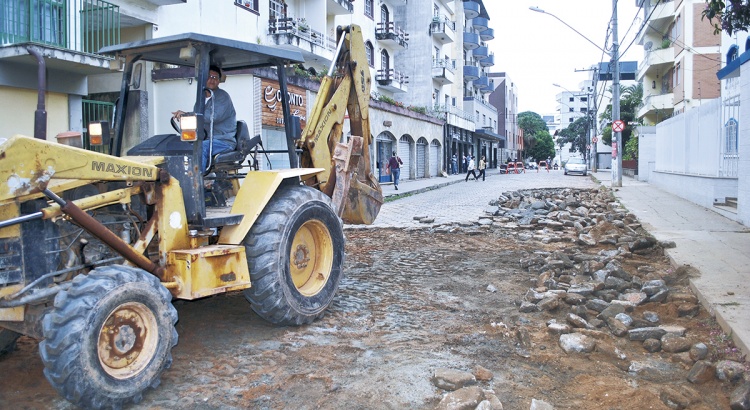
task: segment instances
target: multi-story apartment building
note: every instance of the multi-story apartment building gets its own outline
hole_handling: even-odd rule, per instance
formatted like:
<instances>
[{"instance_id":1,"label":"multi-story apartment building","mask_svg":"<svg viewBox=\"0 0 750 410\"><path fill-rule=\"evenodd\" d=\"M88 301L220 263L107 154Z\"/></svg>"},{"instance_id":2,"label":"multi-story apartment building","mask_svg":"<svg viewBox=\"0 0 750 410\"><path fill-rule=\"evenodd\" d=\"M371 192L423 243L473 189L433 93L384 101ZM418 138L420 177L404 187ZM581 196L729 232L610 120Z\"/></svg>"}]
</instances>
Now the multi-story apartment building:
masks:
<instances>
[{"instance_id":1,"label":"multi-story apartment building","mask_svg":"<svg viewBox=\"0 0 750 410\"><path fill-rule=\"evenodd\" d=\"M705 7L704 0L637 0L637 4L643 7L644 18L647 25L640 33L637 40L644 47L645 56L638 70L637 79L644 84L644 103L638 114L645 124L653 125L695 106L699 106L705 100L718 98L720 94L720 83L715 74L720 67L722 57L720 49L721 36L714 35L712 26L701 20L701 13Z\"/></svg>"},{"instance_id":2,"label":"multi-story apartment building","mask_svg":"<svg viewBox=\"0 0 750 410\"><path fill-rule=\"evenodd\" d=\"M497 120L498 128L497 133L505 137L505 147L501 149L500 154L498 159L500 163L507 162L508 158L515 159L521 157L521 152L523 149L523 140L519 132L519 128L517 120L518 112L518 91L515 84L505 72L489 74L490 79L494 81L495 90L489 96L489 103L497 109Z\"/></svg>"},{"instance_id":3,"label":"multi-story apartment building","mask_svg":"<svg viewBox=\"0 0 750 410\"><path fill-rule=\"evenodd\" d=\"M95 54L104 45L172 35L188 31L299 51L306 63L290 69L289 90L299 104L292 107L303 120L317 93L316 77L330 68L336 47L336 25L355 24L362 26L367 57L373 79L370 105L371 133L376 143L370 160L378 173L391 152L397 152L404 162L403 179L437 176L445 168L452 153L481 155L495 160L503 139L498 133L497 112L485 99L493 87L487 72L495 61L485 46L494 36L481 0L466 1L344 0L268 0L238 0L223 2L198 2L179 0L104 1L100 0L23 0L0 3L4 18L0 24L0 95L18 103L0 115L0 121L14 125L5 132L32 135L36 84L35 63L25 50L27 43L43 49L48 58L49 82L47 97L48 127L51 135L70 130L82 133L85 146L85 122L109 119L120 83L119 64L109 57ZM191 108L196 86L192 72L177 67L137 65L139 84L131 98L144 136L171 132L168 119L173 110ZM230 73L222 86L233 98L238 117L253 125L251 132L262 135L266 149L284 148L283 123L267 112L273 104L266 100L278 87L269 71L254 70ZM270 158L273 168L284 167L284 156Z\"/></svg>"}]
</instances>

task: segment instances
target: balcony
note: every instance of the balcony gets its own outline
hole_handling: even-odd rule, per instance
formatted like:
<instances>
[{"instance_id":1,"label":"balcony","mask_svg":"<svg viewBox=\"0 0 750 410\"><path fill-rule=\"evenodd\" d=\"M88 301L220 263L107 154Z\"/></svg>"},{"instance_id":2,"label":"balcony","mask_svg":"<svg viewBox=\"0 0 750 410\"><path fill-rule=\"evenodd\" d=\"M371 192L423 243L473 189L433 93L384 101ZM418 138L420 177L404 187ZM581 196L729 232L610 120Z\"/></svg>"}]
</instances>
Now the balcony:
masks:
<instances>
[{"instance_id":1,"label":"balcony","mask_svg":"<svg viewBox=\"0 0 750 410\"><path fill-rule=\"evenodd\" d=\"M490 28L487 28L487 29L483 31L480 33L480 37L482 41L489 41L494 39L495 38L494 33L494 29Z\"/></svg>"},{"instance_id":2,"label":"balcony","mask_svg":"<svg viewBox=\"0 0 750 410\"><path fill-rule=\"evenodd\" d=\"M113 4L99 0L62 1L58 0L18 0L16 1L1 1L3 17L0 27L0 43L4 46L26 43L32 43L99 56L97 52L103 47L120 43L120 7Z\"/></svg>"},{"instance_id":3,"label":"balcony","mask_svg":"<svg viewBox=\"0 0 750 410\"><path fill-rule=\"evenodd\" d=\"M353 14L353 5L352 1L348 0L327 0L327 15L338 15Z\"/></svg>"},{"instance_id":4,"label":"balcony","mask_svg":"<svg viewBox=\"0 0 750 410\"><path fill-rule=\"evenodd\" d=\"M435 82L443 85L450 84L454 83L455 79L455 71L456 67L455 60L438 59L434 59L432 66L432 77Z\"/></svg>"},{"instance_id":5,"label":"balcony","mask_svg":"<svg viewBox=\"0 0 750 410\"><path fill-rule=\"evenodd\" d=\"M479 67L469 65L465 65L463 68L464 80L465 82L472 81L479 79L480 75L480 72Z\"/></svg>"},{"instance_id":6,"label":"balcony","mask_svg":"<svg viewBox=\"0 0 750 410\"><path fill-rule=\"evenodd\" d=\"M489 55L489 51L488 47L484 46L481 46L473 50L472 55L475 60L480 61L488 57Z\"/></svg>"},{"instance_id":7,"label":"balcony","mask_svg":"<svg viewBox=\"0 0 750 410\"><path fill-rule=\"evenodd\" d=\"M489 56L488 56L480 61L480 66L483 67L490 67L495 65L494 53L490 53Z\"/></svg>"},{"instance_id":8,"label":"balcony","mask_svg":"<svg viewBox=\"0 0 750 410\"><path fill-rule=\"evenodd\" d=\"M378 70L376 76L376 80L378 83L380 89L382 89L398 93L403 92L407 92L408 76L405 75L393 69L388 69L386 70Z\"/></svg>"},{"instance_id":9,"label":"balcony","mask_svg":"<svg viewBox=\"0 0 750 410\"><path fill-rule=\"evenodd\" d=\"M674 109L674 94L670 92L671 93L655 94L645 96L643 106L639 109L638 114L639 118L649 115L655 114L658 112L662 112L663 118L667 117L666 113L671 113Z\"/></svg>"},{"instance_id":10,"label":"balcony","mask_svg":"<svg viewBox=\"0 0 750 410\"><path fill-rule=\"evenodd\" d=\"M388 22L384 23L378 23L376 29L375 35L377 40L385 44L388 44L404 48L404 49L408 48L408 34L400 28L396 27L394 22Z\"/></svg>"},{"instance_id":11,"label":"balcony","mask_svg":"<svg viewBox=\"0 0 750 410\"><path fill-rule=\"evenodd\" d=\"M655 70L663 72L667 70L674 65L675 59L675 51L674 46L660 49L646 51L645 57L639 67L639 70L637 75L637 79L640 80L649 73Z\"/></svg>"},{"instance_id":12,"label":"balcony","mask_svg":"<svg viewBox=\"0 0 750 410\"><path fill-rule=\"evenodd\" d=\"M473 81L473 86L481 90L483 90L489 87L490 81L489 83L489 79L487 76L481 75L479 78Z\"/></svg>"},{"instance_id":13,"label":"balcony","mask_svg":"<svg viewBox=\"0 0 750 410\"><path fill-rule=\"evenodd\" d=\"M472 24L474 29L480 32L482 32L489 28L489 20L486 18L480 17L476 17L472 19Z\"/></svg>"},{"instance_id":14,"label":"balcony","mask_svg":"<svg viewBox=\"0 0 750 410\"><path fill-rule=\"evenodd\" d=\"M435 106L434 109L438 114L438 118L445 120L450 125L465 129L474 129L475 125L475 115L470 112L461 110L454 106Z\"/></svg>"},{"instance_id":15,"label":"balcony","mask_svg":"<svg viewBox=\"0 0 750 410\"><path fill-rule=\"evenodd\" d=\"M478 16L479 16L480 12L480 6L478 2L472 1L464 1L463 3L465 18L468 19L473 19Z\"/></svg>"},{"instance_id":16,"label":"balcony","mask_svg":"<svg viewBox=\"0 0 750 410\"><path fill-rule=\"evenodd\" d=\"M301 51L306 60L312 58L319 59L322 57L330 62L333 57L333 53L336 47L335 38L329 37L318 31L311 29L305 19L287 17L269 20L269 35L272 39L274 44L281 48Z\"/></svg>"},{"instance_id":17,"label":"balcony","mask_svg":"<svg viewBox=\"0 0 750 410\"><path fill-rule=\"evenodd\" d=\"M480 46L480 38L478 34L470 32L464 32L463 35L464 49L469 50L474 50Z\"/></svg>"},{"instance_id":18,"label":"balcony","mask_svg":"<svg viewBox=\"0 0 750 410\"><path fill-rule=\"evenodd\" d=\"M434 39L443 44L453 43L455 40L455 22L452 21L445 16L441 17L434 17L430 26L430 33Z\"/></svg>"}]
</instances>

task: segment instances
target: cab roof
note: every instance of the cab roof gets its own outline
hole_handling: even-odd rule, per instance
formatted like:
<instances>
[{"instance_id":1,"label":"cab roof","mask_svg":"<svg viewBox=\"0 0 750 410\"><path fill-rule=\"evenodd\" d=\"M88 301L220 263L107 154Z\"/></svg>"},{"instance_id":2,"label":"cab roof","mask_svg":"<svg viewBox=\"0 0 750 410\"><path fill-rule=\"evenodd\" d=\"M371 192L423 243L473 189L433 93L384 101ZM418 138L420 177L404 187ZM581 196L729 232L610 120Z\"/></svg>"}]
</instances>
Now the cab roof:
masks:
<instances>
[{"instance_id":1,"label":"cab roof","mask_svg":"<svg viewBox=\"0 0 750 410\"><path fill-rule=\"evenodd\" d=\"M132 56L139 55L142 60L182 66L195 67L195 57L198 53L182 53L185 58L181 58L181 49L191 46L197 48L207 45L211 58L211 64L217 65L227 71L276 65L280 62L285 63L303 63L304 60L300 52L261 45L196 33L183 33L176 35L109 46L102 48L98 53L115 56Z\"/></svg>"}]
</instances>

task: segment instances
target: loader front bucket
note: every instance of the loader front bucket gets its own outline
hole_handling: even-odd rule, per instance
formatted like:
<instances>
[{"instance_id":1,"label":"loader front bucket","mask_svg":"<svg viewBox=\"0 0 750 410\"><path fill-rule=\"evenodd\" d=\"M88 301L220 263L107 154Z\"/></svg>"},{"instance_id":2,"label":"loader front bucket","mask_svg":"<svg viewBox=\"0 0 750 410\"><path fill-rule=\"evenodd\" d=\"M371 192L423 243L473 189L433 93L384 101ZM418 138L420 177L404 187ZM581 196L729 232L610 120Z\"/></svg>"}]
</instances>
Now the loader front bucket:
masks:
<instances>
[{"instance_id":1,"label":"loader front bucket","mask_svg":"<svg viewBox=\"0 0 750 410\"><path fill-rule=\"evenodd\" d=\"M374 181L369 181L363 182L353 178L349 191L342 216L344 222L350 224L372 224L377 216L384 201L380 186Z\"/></svg>"}]
</instances>

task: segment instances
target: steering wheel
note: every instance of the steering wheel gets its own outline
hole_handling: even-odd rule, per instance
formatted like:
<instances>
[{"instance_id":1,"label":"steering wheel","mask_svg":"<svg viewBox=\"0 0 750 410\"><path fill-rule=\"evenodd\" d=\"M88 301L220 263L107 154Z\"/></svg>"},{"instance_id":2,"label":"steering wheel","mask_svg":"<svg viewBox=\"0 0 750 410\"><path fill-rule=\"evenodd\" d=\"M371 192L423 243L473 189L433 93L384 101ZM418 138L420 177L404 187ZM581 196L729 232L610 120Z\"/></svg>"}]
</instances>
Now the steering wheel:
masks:
<instances>
[{"instance_id":1,"label":"steering wheel","mask_svg":"<svg viewBox=\"0 0 750 410\"><path fill-rule=\"evenodd\" d=\"M170 122L173 129L179 134L181 134L181 129L179 124L179 120L173 116L171 117L170 118Z\"/></svg>"}]
</instances>

